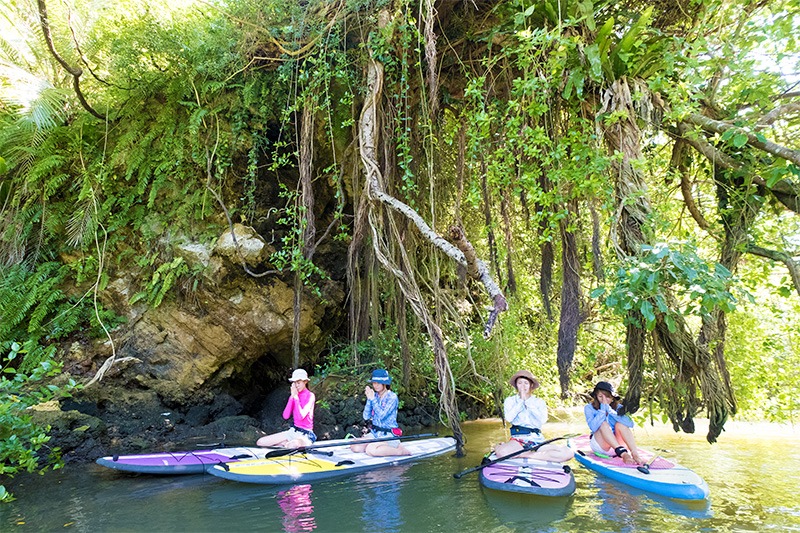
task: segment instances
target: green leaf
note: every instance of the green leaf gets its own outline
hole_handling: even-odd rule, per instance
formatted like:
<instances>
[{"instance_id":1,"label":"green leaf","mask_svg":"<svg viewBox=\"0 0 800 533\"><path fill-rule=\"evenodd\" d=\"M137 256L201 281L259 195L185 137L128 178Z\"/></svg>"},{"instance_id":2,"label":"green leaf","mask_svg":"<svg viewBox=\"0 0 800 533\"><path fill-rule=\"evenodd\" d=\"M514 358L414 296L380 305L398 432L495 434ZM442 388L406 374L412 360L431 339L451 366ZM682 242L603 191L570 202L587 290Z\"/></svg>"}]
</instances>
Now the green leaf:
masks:
<instances>
[{"instance_id":1,"label":"green leaf","mask_svg":"<svg viewBox=\"0 0 800 533\"><path fill-rule=\"evenodd\" d=\"M596 27L594 16L594 4L592 0L584 0L578 4L578 9L580 12L582 17L585 21L587 27L590 31L594 31Z\"/></svg>"},{"instance_id":2,"label":"green leaf","mask_svg":"<svg viewBox=\"0 0 800 533\"><path fill-rule=\"evenodd\" d=\"M603 74L602 61L600 55L599 47L596 43L586 47L584 50L590 67L589 74L593 81L598 82L602 80Z\"/></svg>"},{"instance_id":3,"label":"green leaf","mask_svg":"<svg viewBox=\"0 0 800 533\"><path fill-rule=\"evenodd\" d=\"M655 324L656 317L653 308L652 304L647 300L643 300L640 305L640 310L646 321L647 329L652 330Z\"/></svg>"},{"instance_id":4,"label":"green leaf","mask_svg":"<svg viewBox=\"0 0 800 533\"><path fill-rule=\"evenodd\" d=\"M733 138L733 144L735 147L740 148L747 144L748 140L748 136L745 134L740 132L736 134Z\"/></svg>"},{"instance_id":5,"label":"green leaf","mask_svg":"<svg viewBox=\"0 0 800 533\"><path fill-rule=\"evenodd\" d=\"M594 299L598 298L602 296L606 293L606 288L604 287L598 287L591 292L590 295L591 298Z\"/></svg>"}]
</instances>

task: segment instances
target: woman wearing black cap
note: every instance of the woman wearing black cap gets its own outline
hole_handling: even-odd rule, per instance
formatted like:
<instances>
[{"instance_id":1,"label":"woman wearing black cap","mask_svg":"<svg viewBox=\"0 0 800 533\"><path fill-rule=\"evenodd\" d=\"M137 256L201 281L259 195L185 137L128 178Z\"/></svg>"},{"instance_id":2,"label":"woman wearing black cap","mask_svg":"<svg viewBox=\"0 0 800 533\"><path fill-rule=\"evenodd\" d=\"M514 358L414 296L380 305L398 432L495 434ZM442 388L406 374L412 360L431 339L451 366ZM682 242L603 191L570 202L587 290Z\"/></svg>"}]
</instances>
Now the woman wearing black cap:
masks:
<instances>
[{"instance_id":1,"label":"woman wearing black cap","mask_svg":"<svg viewBox=\"0 0 800 533\"><path fill-rule=\"evenodd\" d=\"M608 382L600 381L595 386L591 394L593 401L585 406L584 411L587 423L592 433L590 441L591 449L597 454L621 457L626 464L641 464L637 446L632 432L633 422L625 413L624 406L619 402L620 398L615 392L613 386Z\"/></svg>"},{"instance_id":2,"label":"woman wearing black cap","mask_svg":"<svg viewBox=\"0 0 800 533\"><path fill-rule=\"evenodd\" d=\"M513 375L509 382L518 392L504 400L504 417L511 425L511 439L507 442L497 445L494 451L496 457L499 458L522 450L524 446L544 442L541 427L547 420L547 407L544 400L532 395L532 391L538 388L540 384L536 378L528 370L521 370ZM529 457L551 462L564 462L573 458L574 452L568 447L555 444L545 444L536 450L521 453L519 457Z\"/></svg>"}]
</instances>

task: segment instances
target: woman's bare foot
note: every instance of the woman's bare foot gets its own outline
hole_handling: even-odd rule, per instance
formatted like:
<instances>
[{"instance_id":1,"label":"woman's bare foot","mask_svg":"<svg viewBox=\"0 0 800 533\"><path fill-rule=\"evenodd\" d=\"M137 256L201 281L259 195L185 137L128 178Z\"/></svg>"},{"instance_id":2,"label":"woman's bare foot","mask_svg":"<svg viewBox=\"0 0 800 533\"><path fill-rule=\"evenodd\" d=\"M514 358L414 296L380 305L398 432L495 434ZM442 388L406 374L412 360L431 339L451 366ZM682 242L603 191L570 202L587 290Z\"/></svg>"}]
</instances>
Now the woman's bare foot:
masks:
<instances>
[{"instance_id":1,"label":"woman's bare foot","mask_svg":"<svg viewBox=\"0 0 800 533\"><path fill-rule=\"evenodd\" d=\"M621 456L625 464L633 465L634 464L639 464L631 454L630 452L626 451Z\"/></svg>"}]
</instances>

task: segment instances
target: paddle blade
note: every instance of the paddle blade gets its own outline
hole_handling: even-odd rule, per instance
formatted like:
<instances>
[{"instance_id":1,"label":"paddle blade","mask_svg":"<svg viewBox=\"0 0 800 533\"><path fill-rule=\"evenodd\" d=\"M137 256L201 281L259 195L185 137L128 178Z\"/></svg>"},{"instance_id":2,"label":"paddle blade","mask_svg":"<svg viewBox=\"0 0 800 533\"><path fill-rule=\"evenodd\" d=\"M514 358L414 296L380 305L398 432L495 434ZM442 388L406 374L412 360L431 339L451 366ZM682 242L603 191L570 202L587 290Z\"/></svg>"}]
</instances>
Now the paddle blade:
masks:
<instances>
[{"instance_id":1,"label":"paddle blade","mask_svg":"<svg viewBox=\"0 0 800 533\"><path fill-rule=\"evenodd\" d=\"M300 451L299 449L279 449L267 453L264 458L269 458L280 457L296 453Z\"/></svg>"}]
</instances>

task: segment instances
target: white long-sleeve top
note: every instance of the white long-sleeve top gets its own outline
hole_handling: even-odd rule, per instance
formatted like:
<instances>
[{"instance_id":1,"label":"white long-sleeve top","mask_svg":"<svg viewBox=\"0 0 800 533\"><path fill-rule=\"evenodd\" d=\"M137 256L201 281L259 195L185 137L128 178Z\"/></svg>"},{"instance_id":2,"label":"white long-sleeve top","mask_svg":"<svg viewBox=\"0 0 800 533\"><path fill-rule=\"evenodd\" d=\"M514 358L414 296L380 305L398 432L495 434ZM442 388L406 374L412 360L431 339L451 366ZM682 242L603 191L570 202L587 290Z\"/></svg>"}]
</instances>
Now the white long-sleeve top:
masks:
<instances>
[{"instance_id":1,"label":"white long-sleeve top","mask_svg":"<svg viewBox=\"0 0 800 533\"><path fill-rule=\"evenodd\" d=\"M507 398L504 401L504 418L513 425L520 426L532 429L540 429L547 420L547 407L543 399L531 396L524 402L518 394Z\"/></svg>"}]
</instances>

